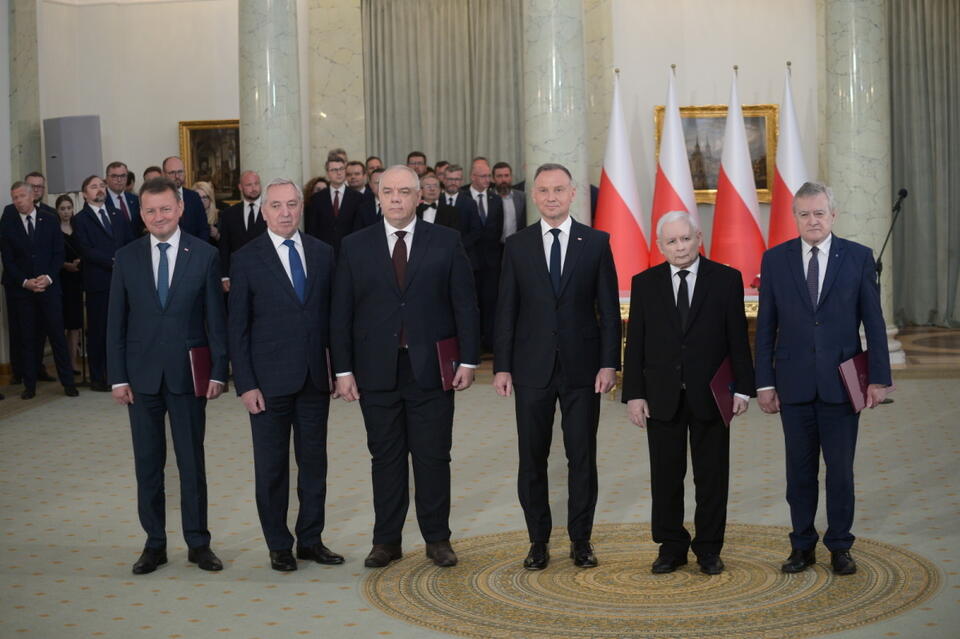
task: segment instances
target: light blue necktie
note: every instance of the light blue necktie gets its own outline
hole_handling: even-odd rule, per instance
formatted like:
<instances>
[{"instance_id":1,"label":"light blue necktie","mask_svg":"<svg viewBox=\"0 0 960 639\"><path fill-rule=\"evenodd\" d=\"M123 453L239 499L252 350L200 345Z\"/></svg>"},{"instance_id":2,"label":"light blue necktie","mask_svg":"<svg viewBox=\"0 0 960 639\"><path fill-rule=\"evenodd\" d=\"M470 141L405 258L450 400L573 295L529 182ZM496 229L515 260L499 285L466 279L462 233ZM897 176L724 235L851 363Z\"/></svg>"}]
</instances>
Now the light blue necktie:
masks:
<instances>
[{"instance_id":1,"label":"light blue necktie","mask_svg":"<svg viewBox=\"0 0 960 639\"><path fill-rule=\"evenodd\" d=\"M162 308L165 308L169 290L169 265L166 251L170 247L169 243L162 242L157 244L159 251L159 262L157 280L157 293Z\"/></svg>"},{"instance_id":2,"label":"light blue necktie","mask_svg":"<svg viewBox=\"0 0 960 639\"><path fill-rule=\"evenodd\" d=\"M296 293L302 304L305 299L306 278L305 273L300 256L295 247L295 242L291 239L287 239L282 243L289 248L289 261L292 281Z\"/></svg>"}]
</instances>

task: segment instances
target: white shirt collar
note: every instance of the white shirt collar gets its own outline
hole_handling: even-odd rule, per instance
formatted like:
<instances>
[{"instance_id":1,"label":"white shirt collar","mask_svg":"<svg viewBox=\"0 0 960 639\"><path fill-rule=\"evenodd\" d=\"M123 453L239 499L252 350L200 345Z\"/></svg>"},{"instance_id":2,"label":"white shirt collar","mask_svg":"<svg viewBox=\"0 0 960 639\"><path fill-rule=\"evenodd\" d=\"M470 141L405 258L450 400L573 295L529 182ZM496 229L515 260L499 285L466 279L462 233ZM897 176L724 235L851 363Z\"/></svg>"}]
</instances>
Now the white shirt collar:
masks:
<instances>
[{"instance_id":1,"label":"white shirt collar","mask_svg":"<svg viewBox=\"0 0 960 639\"><path fill-rule=\"evenodd\" d=\"M33 219L37 219L37 210L35 206L30 213L24 214L18 212L18 213L21 217L22 221L25 223L27 217L29 216L33 216Z\"/></svg>"},{"instance_id":2,"label":"white shirt collar","mask_svg":"<svg viewBox=\"0 0 960 639\"><path fill-rule=\"evenodd\" d=\"M385 227L385 232L388 237L392 235L397 231L405 231L408 236L412 236L414 231L414 227L417 221L417 216L414 215L410 223L405 227L401 229L397 229L392 226L385 217L383 222Z\"/></svg>"},{"instance_id":3,"label":"white shirt collar","mask_svg":"<svg viewBox=\"0 0 960 639\"><path fill-rule=\"evenodd\" d=\"M488 190L482 192L476 190L471 184L470 189L470 191L473 199L476 200L481 193L485 195L488 193L489 189L486 189Z\"/></svg>"},{"instance_id":4,"label":"white shirt collar","mask_svg":"<svg viewBox=\"0 0 960 639\"><path fill-rule=\"evenodd\" d=\"M568 216L558 227L551 227L546 221L541 218L540 222L541 234L545 236L549 233L552 228L559 228L561 232L569 236L572 223L572 217Z\"/></svg>"},{"instance_id":5,"label":"white shirt collar","mask_svg":"<svg viewBox=\"0 0 960 639\"><path fill-rule=\"evenodd\" d=\"M261 204L262 195L253 200L254 201L249 201L244 198L243 201L243 207L246 213L249 211L250 204L255 204L255 210L259 211Z\"/></svg>"},{"instance_id":6,"label":"white shirt collar","mask_svg":"<svg viewBox=\"0 0 960 639\"><path fill-rule=\"evenodd\" d=\"M175 252L177 251L181 237L181 231L179 227L177 227L172 236L165 241L173 250ZM151 234L150 236L151 250L152 252L160 242L159 239Z\"/></svg>"},{"instance_id":7,"label":"white shirt collar","mask_svg":"<svg viewBox=\"0 0 960 639\"><path fill-rule=\"evenodd\" d=\"M680 270L685 270L692 274L696 277L698 270L700 262L698 255L694 262L689 266L684 269L682 269L670 263L671 277L675 276Z\"/></svg>"},{"instance_id":8,"label":"white shirt collar","mask_svg":"<svg viewBox=\"0 0 960 639\"><path fill-rule=\"evenodd\" d=\"M819 252L825 255L829 255L830 248L832 240L832 233L830 233L821 243L817 245ZM813 245L810 244L801 238L801 242L803 250L803 256L809 254Z\"/></svg>"},{"instance_id":9,"label":"white shirt collar","mask_svg":"<svg viewBox=\"0 0 960 639\"><path fill-rule=\"evenodd\" d=\"M113 190L108 189L107 191L111 198L115 200L119 200L123 198L123 193L118 193L111 191Z\"/></svg>"},{"instance_id":10,"label":"white shirt collar","mask_svg":"<svg viewBox=\"0 0 960 639\"><path fill-rule=\"evenodd\" d=\"M284 241L287 239L275 233L268 228L267 232L274 246L278 250L282 246ZM302 247L302 242L299 231L298 229L291 238L296 244L300 244Z\"/></svg>"}]
</instances>

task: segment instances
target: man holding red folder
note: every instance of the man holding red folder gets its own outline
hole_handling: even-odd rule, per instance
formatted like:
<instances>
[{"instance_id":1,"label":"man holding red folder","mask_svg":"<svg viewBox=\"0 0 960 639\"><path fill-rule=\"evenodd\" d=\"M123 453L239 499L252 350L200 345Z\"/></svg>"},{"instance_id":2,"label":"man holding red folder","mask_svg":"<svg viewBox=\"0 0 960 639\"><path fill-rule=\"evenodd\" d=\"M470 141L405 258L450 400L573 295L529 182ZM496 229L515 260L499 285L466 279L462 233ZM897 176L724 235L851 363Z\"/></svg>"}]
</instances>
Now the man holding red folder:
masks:
<instances>
[{"instance_id":1,"label":"man holding red folder","mask_svg":"<svg viewBox=\"0 0 960 639\"><path fill-rule=\"evenodd\" d=\"M437 343L452 337L458 338L461 361L451 384L457 391L470 387L479 358L479 316L471 267L457 231L417 219L416 209L420 196L419 177L410 167L397 165L384 172L378 186L383 220L343 238L334 283L331 319L331 349L338 394L347 401L360 400L371 455L375 520L372 549L364 561L366 567L383 567L402 556L402 529L409 503L409 461L412 455L417 520L426 545L426 554L437 566L450 567L458 561L449 541L450 457L454 408L453 390L443 390Z\"/></svg>"},{"instance_id":2,"label":"man holding red folder","mask_svg":"<svg viewBox=\"0 0 960 639\"><path fill-rule=\"evenodd\" d=\"M884 400L891 378L887 340L871 248L832 235L837 213L831 189L822 183L806 182L797 192L792 206L800 236L767 250L762 258L760 300L756 338L756 365L759 406L766 413L780 413L785 438L787 494L793 529L790 535L792 551L781 571L796 574L816 563L815 548L819 536L814 524L819 494L818 473L821 452L826 464L827 529L822 540L831 553L832 570L838 575L855 574L857 565L849 552L855 538L851 531L854 515L853 467L859 419L842 384L838 366L861 351L860 326L865 330L869 354L867 406L872 408Z\"/></svg>"}]
</instances>

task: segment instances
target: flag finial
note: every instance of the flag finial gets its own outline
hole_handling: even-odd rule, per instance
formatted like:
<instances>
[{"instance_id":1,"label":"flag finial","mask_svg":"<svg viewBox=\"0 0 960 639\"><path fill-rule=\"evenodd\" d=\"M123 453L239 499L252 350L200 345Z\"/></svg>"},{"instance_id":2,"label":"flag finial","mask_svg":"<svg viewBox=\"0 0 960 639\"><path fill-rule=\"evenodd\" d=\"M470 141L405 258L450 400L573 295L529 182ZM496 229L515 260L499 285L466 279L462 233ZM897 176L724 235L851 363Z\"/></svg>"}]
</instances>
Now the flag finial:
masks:
<instances>
[{"instance_id":1,"label":"flag finial","mask_svg":"<svg viewBox=\"0 0 960 639\"><path fill-rule=\"evenodd\" d=\"M675 71L677 66L674 62L673 64L670 65L672 70Z\"/></svg>"},{"instance_id":2,"label":"flag finial","mask_svg":"<svg viewBox=\"0 0 960 639\"><path fill-rule=\"evenodd\" d=\"M615 66L613 70L615 75L619 76L620 72L620 68Z\"/></svg>"},{"instance_id":3,"label":"flag finial","mask_svg":"<svg viewBox=\"0 0 960 639\"><path fill-rule=\"evenodd\" d=\"M792 75L792 70L791 65L792 67L792 63L790 60L786 60L786 65L788 73Z\"/></svg>"},{"instance_id":4,"label":"flag finial","mask_svg":"<svg viewBox=\"0 0 960 639\"><path fill-rule=\"evenodd\" d=\"M733 65L733 70L736 72L734 73L738 73L739 67L738 65Z\"/></svg>"}]
</instances>

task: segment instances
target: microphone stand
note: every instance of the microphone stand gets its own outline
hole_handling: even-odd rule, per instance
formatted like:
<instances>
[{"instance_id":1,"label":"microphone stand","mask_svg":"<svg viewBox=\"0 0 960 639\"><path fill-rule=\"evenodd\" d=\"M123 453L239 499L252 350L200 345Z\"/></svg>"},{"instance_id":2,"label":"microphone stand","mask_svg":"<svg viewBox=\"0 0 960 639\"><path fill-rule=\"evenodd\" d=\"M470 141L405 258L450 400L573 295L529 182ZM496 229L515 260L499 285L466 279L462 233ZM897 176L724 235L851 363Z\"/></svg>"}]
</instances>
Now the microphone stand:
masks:
<instances>
[{"instance_id":1,"label":"microphone stand","mask_svg":"<svg viewBox=\"0 0 960 639\"><path fill-rule=\"evenodd\" d=\"M878 293L880 293L881 287L881 276L883 268L882 262L882 258L889 241L898 218L901 212L902 204L903 200L907 197L908 193L906 189L901 188L898 193L898 197L893 206L892 211L893 217L887 234L877 259L875 268ZM883 400L880 404L889 404L895 401L888 397Z\"/></svg>"}]
</instances>

